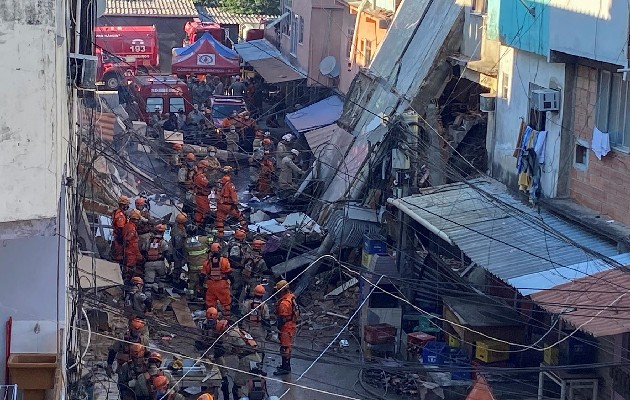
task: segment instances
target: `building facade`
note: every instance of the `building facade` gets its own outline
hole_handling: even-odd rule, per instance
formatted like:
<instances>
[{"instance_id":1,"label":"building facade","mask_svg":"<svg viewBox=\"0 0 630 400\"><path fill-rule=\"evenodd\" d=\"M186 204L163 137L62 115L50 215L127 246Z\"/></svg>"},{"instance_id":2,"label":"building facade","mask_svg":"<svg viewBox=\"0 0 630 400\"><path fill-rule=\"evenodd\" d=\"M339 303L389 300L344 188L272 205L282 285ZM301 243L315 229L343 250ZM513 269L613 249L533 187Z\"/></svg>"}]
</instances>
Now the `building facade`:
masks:
<instances>
[{"instance_id":1,"label":"building facade","mask_svg":"<svg viewBox=\"0 0 630 400\"><path fill-rule=\"evenodd\" d=\"M9 338L0 345L0 368L4 368L7 353L50 353L58 355L58 365L62 372L56 384L59 390L65 390L66 347L72 351L73 345L67 346L68 331L67 318L72 309L72 302L67 299L67 288L72 286L74 273L69 266L72 233L70 221L74 212L74 190L77 180L76 106L80 72L84 68L89 69L82 58L69 57L70 53L92 54L91 33L94 9L85 1L58 1L43 6L39 1L8 0L3 3L0 15L0 34L4 39L0 46L5 54L10 54L0 67L4 77L4 95L0 101L3 112L0 117L2 152L0 167L3 202L0 213L0 263L2 270L0 319L4 325L11 318L11 349L5 346ZM77 26L70 21L81 21ZM3 373L0 382L5 383Z\"/></svg>"}]
</instances>

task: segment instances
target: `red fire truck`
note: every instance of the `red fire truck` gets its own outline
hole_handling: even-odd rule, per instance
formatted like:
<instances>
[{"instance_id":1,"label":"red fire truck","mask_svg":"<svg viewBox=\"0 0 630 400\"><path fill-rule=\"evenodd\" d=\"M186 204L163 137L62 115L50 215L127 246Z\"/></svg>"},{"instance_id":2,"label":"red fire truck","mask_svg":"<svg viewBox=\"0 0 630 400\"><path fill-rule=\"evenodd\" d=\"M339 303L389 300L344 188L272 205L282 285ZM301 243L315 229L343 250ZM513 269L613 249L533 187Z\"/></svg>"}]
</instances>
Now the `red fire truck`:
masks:
<instances>
[{"instance_id":1,"label":"red fire truck","mask_svg":"<svg viewBox=\"0 0 630 400\"><path fill-rule=\"evenodd\" d=\"M204 22L197 18L193 18L193 20L187 22L184 28L186 35L183 45L185 47L197 41L204 33L208 32L217 40L224 45L225 36L223 28L219 24L212 22Z\"/></svg>"},{"instance_id":2,"label":"red fire truck","mask_svg":"<svg viewBox=\"0 0 630 400\"><path fill-rule=\"evenodd\" d=\"M151 114L158 110L162 113L169 112L169 113L178 112L181 108L187 115L192 109L192 100L190 92L186 82L176 77L168 75L139 75L131 78L130 92L138 104L139 113L143 121L149 123Z\"/></svg>"},{"instance_id":3,"label":"red fire truck","mask_svg":"<svg viewBox=\"0 0 630 400\"><path fill-rule=\"evenodd\" d=\"M95 28L96 53L98 60L97 81L103 81L108 89L117 89L122 78L133 76L137 71L146 73L159 70L159 52L157 32L155 26L101 26Z\"/></svg>"}]
</instances>

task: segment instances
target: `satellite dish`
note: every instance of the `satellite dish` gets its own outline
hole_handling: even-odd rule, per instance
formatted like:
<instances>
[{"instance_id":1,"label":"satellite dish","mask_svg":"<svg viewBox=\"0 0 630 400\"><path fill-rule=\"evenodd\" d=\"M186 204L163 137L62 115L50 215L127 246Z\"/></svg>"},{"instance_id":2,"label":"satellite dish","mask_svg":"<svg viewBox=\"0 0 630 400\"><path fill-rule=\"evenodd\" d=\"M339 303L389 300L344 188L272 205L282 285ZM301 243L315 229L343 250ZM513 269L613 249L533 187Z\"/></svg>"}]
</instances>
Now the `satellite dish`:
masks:
<instances>
[{"instance_id":1,"label":"satellite dish","mask_svg":"<svg viewBox=\"0 0 630 400\"><path fill-rule=\"evenodd\" d=\"M338 63L334 56L327 56L320 62L319 69L320 73L325 76L332 78L337 78L340 73L340 68Z\"/></svg>"},{"instance_id":2,"label":"satellite dish","mask_svg":"<svg viewBox=\"0 0 630 400\"><path fill-rule=\"evenodd\" d=\"M101 17L104 13L106 9L107 5L107 0L97 0L96 3L96 8L95 12L96 14L96 18L97 18Z\"/></svg>"}]
</instances>

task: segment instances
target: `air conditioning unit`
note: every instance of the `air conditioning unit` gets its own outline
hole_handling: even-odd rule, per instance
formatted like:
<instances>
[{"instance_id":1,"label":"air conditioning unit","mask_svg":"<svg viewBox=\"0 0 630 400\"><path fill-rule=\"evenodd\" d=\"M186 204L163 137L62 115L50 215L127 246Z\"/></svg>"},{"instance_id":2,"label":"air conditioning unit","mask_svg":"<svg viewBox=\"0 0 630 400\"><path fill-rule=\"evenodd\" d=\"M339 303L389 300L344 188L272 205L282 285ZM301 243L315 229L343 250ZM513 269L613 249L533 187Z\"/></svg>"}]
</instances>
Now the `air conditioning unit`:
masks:
<instances>
[{"instance_id":1,"label":"air conditioning unit","mask_svg":"<svg viewBox=\"0 0 630 400\"><path fill-rule=\"evenodd\" d=\"M495 111L496 103L496 94L486 93L482 93L480 94L479 103L479 107L481 112L491 112Z\"/></svg>"},{"instance_id":2,"label":"air conditioning unit","mask_svg":"<svg viewBox=\"0 0 630 400\"><path fill-rule=\"evenodd\" d=\"M560 106L560 92L556 90L550 89L542 89L538 90L532 90L532 104L534 109L538 111L558 111Z\"/></svg>"},{"instance_id":3,"label":"air conditioning unit","mask_svg":"<svg viewBox=\"0 0 630 400\"><path fill-rule=\"evenodd\" d=\"M70 56L69 71L68 71L70 80L78 87L84 89L89 89L96 90L97 56L83 54L71 53Z\"/></svg>"}]
</instances>

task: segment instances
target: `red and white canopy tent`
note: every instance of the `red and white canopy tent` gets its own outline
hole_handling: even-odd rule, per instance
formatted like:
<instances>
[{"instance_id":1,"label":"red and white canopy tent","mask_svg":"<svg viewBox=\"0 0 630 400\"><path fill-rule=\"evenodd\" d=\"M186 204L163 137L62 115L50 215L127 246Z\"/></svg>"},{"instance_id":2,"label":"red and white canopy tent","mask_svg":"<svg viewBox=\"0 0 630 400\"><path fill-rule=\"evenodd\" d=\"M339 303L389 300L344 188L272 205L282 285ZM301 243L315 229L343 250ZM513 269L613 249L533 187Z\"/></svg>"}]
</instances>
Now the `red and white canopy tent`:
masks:
<instances>
[{"instance_id":1,"label":"red and white canopy tent","mask_svg":"<svg viewBox=\"0 0 630 400\"><path fill-rule=\"evenodd\" d=\"M172 65L171 70L173 74L180 75L210 74L220 76L225 76L238 75L240 71L240 59L237 53L233 50L219 43L210 33L206 33L194 43L186 47L173 49Z\"/></svg>"}]
</instances>

